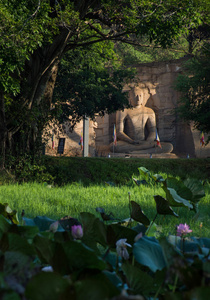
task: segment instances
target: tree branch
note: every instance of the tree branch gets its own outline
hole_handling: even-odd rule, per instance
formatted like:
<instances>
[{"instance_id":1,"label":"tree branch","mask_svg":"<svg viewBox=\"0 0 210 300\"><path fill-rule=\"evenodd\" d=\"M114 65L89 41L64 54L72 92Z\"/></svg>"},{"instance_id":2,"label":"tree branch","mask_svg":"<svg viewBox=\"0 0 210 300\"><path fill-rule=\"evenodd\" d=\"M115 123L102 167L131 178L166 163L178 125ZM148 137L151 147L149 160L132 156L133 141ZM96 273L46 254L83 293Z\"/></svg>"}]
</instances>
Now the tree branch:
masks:
<instances>
[{"instance_id":1,"label":"tree branch","mask_svg":"<svg viewBox=\"0 0 210 300\"><path fill-rule=\"evenodd\" d=\"M20 33L22 31L26 23L31 19L35 17L38 12L40 8L40 4L41 0L38 0L38 5L35 11L24 23L21 29L20 28Z\"/></svg>"}]
</instances>

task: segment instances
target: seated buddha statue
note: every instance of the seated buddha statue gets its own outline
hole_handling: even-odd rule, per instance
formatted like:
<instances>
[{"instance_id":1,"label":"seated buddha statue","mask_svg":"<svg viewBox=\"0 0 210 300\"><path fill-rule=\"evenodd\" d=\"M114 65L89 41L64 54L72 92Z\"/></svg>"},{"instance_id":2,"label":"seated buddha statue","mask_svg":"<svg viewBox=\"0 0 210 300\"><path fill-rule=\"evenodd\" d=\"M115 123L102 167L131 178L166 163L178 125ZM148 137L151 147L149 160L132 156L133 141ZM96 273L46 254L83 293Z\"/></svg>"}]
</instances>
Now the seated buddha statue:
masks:
<instances>
[{"instance_id":1,"label":"seated buddha statue","mask_svg":"<svg viewBox=\"0 0 210 300\"><path fill-rule=\"evenodd\" d=\"M161 142L161 147L157 147L156 136L156 119L155 112L150 108L145 106L145 102L143 98L143 94L138 91L137 95L134 90L134 101L131 102L134 108L125 109L122 111L117 111L116 116L116 128L117 144L113 146L113 142L110 146L110 150L119 153L134 153L138 154L151 153L169 153L173 151L173 145L170 143Z\"/></svg>"}]
</instances>

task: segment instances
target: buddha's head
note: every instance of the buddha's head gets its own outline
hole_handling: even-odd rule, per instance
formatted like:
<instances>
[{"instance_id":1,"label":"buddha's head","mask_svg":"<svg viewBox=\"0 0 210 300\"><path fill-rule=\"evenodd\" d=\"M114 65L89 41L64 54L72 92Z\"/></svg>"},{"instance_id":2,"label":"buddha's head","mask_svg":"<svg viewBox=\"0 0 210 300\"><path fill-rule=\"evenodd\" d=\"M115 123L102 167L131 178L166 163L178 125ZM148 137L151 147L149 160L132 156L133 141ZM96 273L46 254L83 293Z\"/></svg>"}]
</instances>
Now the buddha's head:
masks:
<instances>
[{"instance_id":1,"label":"buddha's head","mask_svg":"<svg viewBox=\"0 0 210 300\"><path fill-rule=\"evenodd\" d=\"M149 92L145 93L145 89L138 87L136 87L131 90L130 99L131 105L133 105L135 107L141 107L145 106L146 103L148 99L147 94Z\"/></svg>"}]
</instances>

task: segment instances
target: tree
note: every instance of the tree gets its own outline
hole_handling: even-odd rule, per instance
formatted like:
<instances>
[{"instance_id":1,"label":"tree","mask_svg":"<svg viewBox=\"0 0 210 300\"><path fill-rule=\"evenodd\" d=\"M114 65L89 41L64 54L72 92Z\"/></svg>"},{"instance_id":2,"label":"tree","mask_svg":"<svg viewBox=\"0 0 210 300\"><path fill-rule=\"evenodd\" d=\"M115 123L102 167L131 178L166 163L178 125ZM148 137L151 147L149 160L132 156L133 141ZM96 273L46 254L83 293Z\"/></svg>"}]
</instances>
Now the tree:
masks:
<instances>
[{"instance_id":1,"label":"tree","mask_svg":"<svg viewBox=\"0 0 210 300\"><path fill-rule=\"evenodd\" d=\"M116 54L113 41L105 41L98 44L90 45L83 49L76 49L66 54L61 62L53 95L54 109L52 113L54 112L56 117L61 122L67 120L71 122L72 130L76 123L86 116L94 119L96 114L103 115L112 113L119 109L130 107L128 100L127 93L122 91L125 83L128 83L134 80L135 70L133 69L122 67L120 57Z\"/></svg>"},{"instance_id":2,"label":"tree","mask_svg":"<svg viewBox=\"0 0 210 300\"><path fill-rule=\"evenodd\" d=\"M52 44L53 36L58 33L58 29L55 25L55 21L50 14L50 4L33 1L19 1L14 0L10 1L0 1L0 27L1 31L0 40L0 93L1 97L0 104L0 156L3 156L2 166L4 162L6 139L8 148L12 149L12 137L17 134L16 140L19 140L20 136L26 135L24 128L27 128L28 134L33 126L34 117L33 106L35 106L33 99L38 92L37 87L41 77L39 66L41 52L37 50L43 45ZM25 144L29 144L24 142L23 152L26 149ZM46 76L47 70L42 74Z\"/></svg>"},{"instance_id":3,"label":"tree","mask_svg":"<svg viewBox=\"0 0 210 300\"><path fill-rule=\"evenodd\" d=\"M181 92L180 102L177 110L180 117L186 121L194 121L194 127L199 130L210 134L210 122L209 124L210 116L210 44L205 43L203 50L200 54L187 61L184 67L183 73L178 76L176 83L176 89ZM209 136L208 141L209 143L210 138Z\"/></svg>"},{"instance_id":4,"label":"tree","mask_svg":"<svg viewBox=\"0 0 210 300\"><path fill-rule=\"evenodd\" d=\"M28 151L33 151L42 128L50 109L53 91L59 64L64 54L77 48L81 49L89 45L107 40L130 43L135 41L135 36L145 36L149 41L164 47L168 46L184 32L189 32L189 27L197 28L202 22L205 0L191 1L184 0L180 1L172 0L165 2L157 0L108 0L55 0L0 0L0 75L0 117L0 146L1 152L0 156L4 157L5 145L7 145L7 151L12 151L13 154Z\"/></svg>"}]
</instances>

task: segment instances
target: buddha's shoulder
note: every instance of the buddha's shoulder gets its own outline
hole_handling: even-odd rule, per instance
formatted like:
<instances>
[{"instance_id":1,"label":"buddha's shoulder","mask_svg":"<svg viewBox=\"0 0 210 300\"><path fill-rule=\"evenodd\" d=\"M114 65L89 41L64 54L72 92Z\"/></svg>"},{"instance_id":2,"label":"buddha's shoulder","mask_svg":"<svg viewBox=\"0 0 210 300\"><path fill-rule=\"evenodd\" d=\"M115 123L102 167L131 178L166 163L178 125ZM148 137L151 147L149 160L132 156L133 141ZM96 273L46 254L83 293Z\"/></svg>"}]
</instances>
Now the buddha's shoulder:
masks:
<instances>
[{"instance_id":1,"label":"buddha's shoulder","mask_svg":"<svg viewBox=\"0 0 210 300\"><path fill-rule=\"evenodd\" d=\"M123 112L130 114L146 113L154 113L154 112L151 108L147 107L143 106L145 107L135 107L132 109L127 109Z\"/></svg>"},{"instance_id":2,"label":"buddha's shoulder","mask_svg":"<svg viewBox=\"0 0 210 300\"><path fill-rule=\"evenodd\" d=\"M150 113L154 113L153 109L149 107L144 107L145 111L149 112Z\"/></svg>"}]
</instances>

